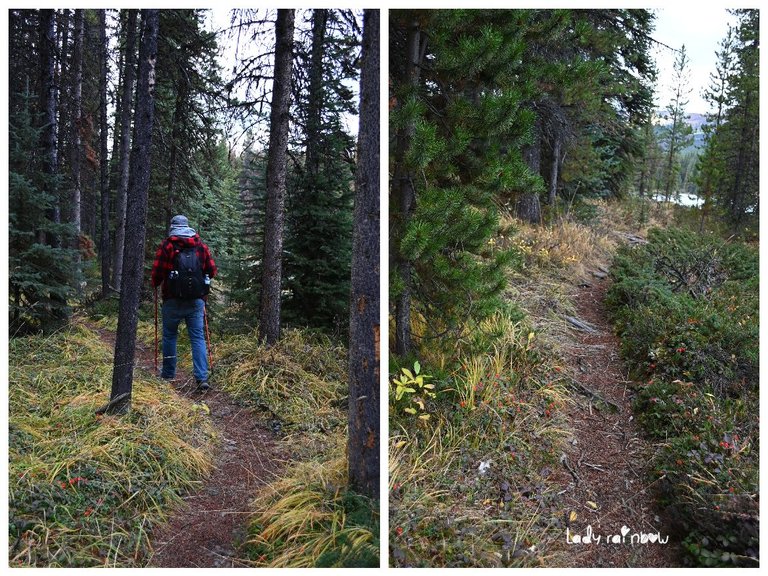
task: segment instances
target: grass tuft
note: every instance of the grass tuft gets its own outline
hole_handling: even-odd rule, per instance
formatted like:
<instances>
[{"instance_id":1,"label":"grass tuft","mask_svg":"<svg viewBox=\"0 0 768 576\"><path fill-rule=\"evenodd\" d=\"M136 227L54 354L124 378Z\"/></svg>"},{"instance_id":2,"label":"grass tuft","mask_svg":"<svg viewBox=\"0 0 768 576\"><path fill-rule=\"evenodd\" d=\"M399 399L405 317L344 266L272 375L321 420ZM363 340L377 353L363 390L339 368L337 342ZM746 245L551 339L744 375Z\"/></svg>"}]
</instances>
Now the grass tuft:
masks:
<instances>
[{"instance_id":1,"label":"grass tuft","mask_svg":"<svg viewBox=\"0 0 768 576\"><path fill-rule=\"evenodd\" d=\"M283 433L282 443L290 454L290 460L279 473L279 478L260 489L260 494L253 503L254 516L243 551L252 566L287 567L379 567L378 504L348 490L346 449L347 427L347 350L324 336L304 330L286 330L278 343L270 348L260 344L256 335L232 337L220 343L215 378L228 393L248 405L268 413Z\"/></svg>"},{"instance_id":2,"label":"grass tuft","mask_svg":"<svg viewBox=\"0 0 768 576\"><path fill-rule=\"evenodd\" d=\"M291 473L265 487L252 505L257 512L252 522L244 549L250 559L250 564L256 567L379 567L378 504L347 490L347 461L345 453L346 435L338 432L332 439L334 446L331 454L324 455L323 459L291 464Z\"/></svg>"},{"instance_id":3,"label":"grass tuft","mask_svg":"<svg viewBox=\"0 0 768 576\"><path fill-rule=\"evenodd\" d=\"M142 566L150 550L149 533L211 467L211 452L216 436L203 414L156 379L136 372L134 379L131 412L125 416L97 416L94 411L106 401L111 384L112 353L89 328L77 324L47 337L35 336L10 341L9 495L10 535L9 559L11 566L67 567L107 566L118 567Z\"/></svg>"}]
</instances>

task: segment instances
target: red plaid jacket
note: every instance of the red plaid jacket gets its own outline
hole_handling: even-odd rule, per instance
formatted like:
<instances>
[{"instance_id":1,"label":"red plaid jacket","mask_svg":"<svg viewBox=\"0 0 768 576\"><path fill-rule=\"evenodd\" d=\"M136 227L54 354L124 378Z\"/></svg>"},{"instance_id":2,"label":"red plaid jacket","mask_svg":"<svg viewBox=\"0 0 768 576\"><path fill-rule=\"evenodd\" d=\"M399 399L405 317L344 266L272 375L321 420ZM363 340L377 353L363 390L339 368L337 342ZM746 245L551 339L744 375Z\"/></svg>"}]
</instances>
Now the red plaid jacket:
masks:
<instances>
[{"instance_id":1,"label":"red plaid jacket","mask_svg":"<svg viewBox=\"0 0 768 576\"><path fill-rule=\"evenodd\" d=\"M173 269L175 256L177 252L186 247L195 246L204 273L212 278L217 274L217 268L208 248L196 233L193 237L182 237L172 236L166 239L157 249L151 274L152 287L162 286L162 294L163 300L173 298L169 291L166 280Z\"/></svg>"}]
</instances>

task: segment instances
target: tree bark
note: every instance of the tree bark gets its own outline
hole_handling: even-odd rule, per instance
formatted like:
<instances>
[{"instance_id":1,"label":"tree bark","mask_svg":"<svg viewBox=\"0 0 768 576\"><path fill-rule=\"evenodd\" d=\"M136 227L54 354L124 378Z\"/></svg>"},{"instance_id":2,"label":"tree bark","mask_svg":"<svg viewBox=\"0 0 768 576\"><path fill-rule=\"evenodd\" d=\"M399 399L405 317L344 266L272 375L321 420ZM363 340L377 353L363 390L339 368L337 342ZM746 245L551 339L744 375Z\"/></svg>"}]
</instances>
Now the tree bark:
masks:
<instances>
[{"instance_id":1,"label":"tree bark","mask_svg":"<svg viewBox=\"0 0 768 576\"><path fill-rule=\"evenodd\" d=\"M58 136L57 140L58 172L61 175L64 171L64 164L66 156L66 147L67 139L64 134L62 128L66 125L65 121L67 117L66 112L67 108L64 87L67 81L67 55L69 40L69 31L70 13L69 9L64 9L61 14L60 24L61 30L61 43L59 49L58 86L57 84L58 112ZM59 199L57 197L58 217L56 223L61 223L61 211Z\"/></svg>"},{"instance_id":2,"label":"tree bark","mask_svg":"<svg viewBox=\"0 0 768 576\"><path fill-rule=\"evenodd\" d=\"M41 73L40 82L40 108L43 112L41 139L41 147L43 155L43 161L42 165L45 176L45 191L53 197L57 198L56 181L58 167L56 133L57 128L55 72L55 51L56 41L54 23L54 10L46 9L40 11L39 33L40 43L40 69ZM57 201L53 201L54 208L48 216L55 222ZM46 242L55 245L56 239L47 237Z\"/></svg>"},{"instance_id":3,"label":"tree bark","mask_svg":"<svg viewBox=\"0 0 768 576\"><path fill-rule=\"evenodd\" d=\"M270 133L267 170L267 190L264 245L262 264L263 269L260 305L259 338L270 346L280 338L281 286L285 196L288 129L289 116L294 20L294 10L280 9L277 15L273 91L270 116Z\"/></svg>"},{"instance_id":4,"label":"tree bark","mask_svg":"<svg viewBox=\"0 0 768 576\"><path fill-rule=\"evenodd\" d=\"M131 9L128 14L126 41L125 67L123 75L123 82L120 105L120 153L119 184L117 196L115 241L115 259L113 275L113 286L119 287L122 281L123 259L126 225L126 208L129 176L131 145L131 117L135 71L135 55L136 33L137 10Z\"/></svg>"},{"instance_id":5,"label":"tree bark","mask_svg":"<svg viewBox=\"0 0 768 576\"><path fill-rule=\"evenodd\" d=\"M79 278L81 261L79 247L79 238L81 231L81 198L82 194L81 183L82 152L81 147L82 101L83 69L84 19L84 9L76 9L75 14L75 30L73 63L74 67L73 102L73 116L71 149L72 209L71 219L74 229L74 242L72 247L76 250L75 255L77 290L80 294Z\"/></svg>"},{"instance_id":6,"label":"tree bark","mask_svg":"<svg viewBox=\"0 0 768 576\"><path fill-rule=\"evenodd\" d=\"M166 221L170 222L171 218L177 212L175 208L176 200L175 195L176 183L178 178L179 152L179 142L182 137L182 125L184 121L185 108L188 97L188 91L189 87L183 78L177 88L172 124L172 129L170 141L168 176L167 192Z\"/></svg>"},{"instance_id":7,"label":"tree bark","mask_svg":"<svg viewBox=\"0 0 768 576\"><path fill-rule=\"evenodd\" d=\"M379 40L380 12L375 10L365 10L364 16L361 77L360 82L360 121L356 183L351 284L349 368L348 463L349 487L374 499L379 500L380 397L379 393L380 335L379 302L380 284L379 256L380 252L379 229L380 222L379 151Z\"/></svg>"},{"instance_id":8,"label":"tree bark","mask_svg":"<svg viewBox=\"0 0 768 576\"><path fill-rule=\"evenodd\" d=\"M738 148L734 182L730 192L732 201L731 204L731 218L733 225L733 232L738 233L741 227L741 223L743 216L743 197L744 193L742 183L749 179L745 177L748 167L749 169L748 160L747 146L751 145L752 140L749 136L749 113L751 92L747 91L743 107L740 130L740 135Z\"/></svg>"},{"instance_id":9,"label":"tree bark","mask_svg":"<svg viewBox=\"0 0 768 576\"><path fill-rule=\"evenodd\" d=\"M109 170L108 153L107 96L108 50L106 27L106 10L102 9L99 12L99 26L101 53L99 86L100 90L100 159L101 227L100 247L102 288L102 297L106 298L109 294L110 268L111 261L110 254L110 193L108 185Z\"/></svg>"},{"instance_id":10,"label":"tree bark","mask_svg":"<svg viewBox=\"0 0 768 576\"><path fill-rule=\"evenodd\" d=\"M309 85L309 90L306 139L307 143L306 156L306 169L310 182L315 182L320 170L320 141L323 100L323 63L326 26L328 14L326 9L315 9L313 14L312 42Z\"/></svg>"},{"instance_id":11,"label":"tree bark","mask_svg":"<svg viewBox=\"0 0 768 576\"><path fill-rule=\"evenodd\" d=\"M395 182L393 187L396 192L395 201L399 211L392 251L395 266L402 282L402 286L395 303L395 353L401 356L410 354L413 348L411 325L411 311L413 264L401 251L399 241L404 235L415 208L415 191L412 174L406 165L405 157L415 132L415 125L411 122L398 133L394 174ZM422 35L418 21L413 21L408 28L407 63L404 82L414 91L418 85L420 72L422 49Z\"/></svg>"},{"instance_id":12,"label":"tree bark","mask_svg":"<svg viewBox=\"0 0 768 576\"><path fill-rule=\"evenodd\" d=\"M310 56L308 94L306 107L307 111L305 139L306 143L305 174L299 195L298 202L306 206L316 206L321 192L317 189L321 170L322 148L327 145L327 139L323 138L322 115L324 104L324 70L323 66L328 10L322 9L314 9L312 19L312 42ZM309 288L313 285L314 276L303 267L295 269L289 272L295 280L291 287L293 300L296 304L302 317L308 319L315 318L317 305L316 293ZM314 225L306 218L314 218L309 214L297 221L297 225ZM313 258L312 253L304 253L304 257ZM314 257L320 256L316 251Z\"/></svg>"},{"instance_id":13,"label":"tree bark","mask_svg":"<svg viewBox=\"0 0 768 576\"><path fill-rule=\"evenodd\" d=\"M131 232L126 241L123 259L124 269L122 280L111 394L111 402L123 395L123 399L109 407L109 413L126 413L130 407L140 295L143 278L143 271L148 193L151 169L152 130L154 121L155 79L159 14L157 9L142 10L142 35L140 47L138 83L131 166L128 190L126 226Z\"/></svg>"},{"instance_id":14,"label":"tree bark","mask_svg":"<svg viewBox=\"0 0 768 576\"><path fill-rule=\"evenodd\" d=\"M559 168L561 153L561 135L557 130L554 136L553 151L553 155L550 174L549 205L553 210L556 200L557 188L559 173Z\"/></svg>"},{"instance_id":15,"label":"tree bark","mask_svg":"<svg viewBox=\"0 0 768 576\"><path fill-rule=\"evenodd\" d=\"M533 141L530 145L523 147L523 157L529 169L534 175L541 175L541 151L542 129L542 122L538 113L533 128ZM541 204L538 194L534 192L523 192L517 203L516 210L517 217L530 223L541 223Z\"/></svg>"}]
</instances>

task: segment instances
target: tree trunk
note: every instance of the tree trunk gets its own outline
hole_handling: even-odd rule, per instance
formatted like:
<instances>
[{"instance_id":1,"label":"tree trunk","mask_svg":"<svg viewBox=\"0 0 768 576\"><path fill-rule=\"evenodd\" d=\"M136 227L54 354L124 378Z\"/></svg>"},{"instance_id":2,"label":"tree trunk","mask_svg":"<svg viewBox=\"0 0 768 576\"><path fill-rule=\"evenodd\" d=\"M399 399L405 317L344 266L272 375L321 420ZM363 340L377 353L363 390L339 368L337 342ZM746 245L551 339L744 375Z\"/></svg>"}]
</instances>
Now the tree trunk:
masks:
<instances>
[{"instance_id":1,"label":"tree trunk","mask_svg":"<svg viewBox=\"0 0 768 576\"><path fill-rule=\"evenodd\" d=\"M275 344L280 337L280 327L282 260L288 129L291 88L291 78L294 20L294 10L279 8L277 16L273 91L270 116L270 132L267 171L267 190L264 245L262 265L263 269L260 305L259 338L269 345Z\"/></svg>"},{"instance_id":2,"label":"tree trunk","mask_svg":"<svg viewBox=\"0 0 768 576\"><path fill-rule=\"evenodd\" d=\"M405 157L410 146L415 132L415 124L411 122L398 133L395 164L395 181L393 188L396 193L395 202L399 212L391 250L396 268L401 280L401 289L396 298L395 307L395 353L401 356L410 354L413 349L411 326L411 311L413 264L401 251L399 241L404 235L415 208L415 189L413 183L413 176L406 164ZM414 90L419 83L422 49L422 37L419 21L413 21L408 28L407 63L404 82Z\"/></svg>"},{"instance_id":3,"label":"tree trunk","mask_svg":"<svg viewBox=\"0 0 768 576\"><path fill-rule=\"evenodd\" d=\"M553 155L550 174L549 205L554 209L556 198L558 179L558 175L561 152L561 135L557 131L554 136L553 151Z\"/></svg>"},{"instance_id":4,"label":"tree trunk","mask_svg":"<svg viewBox=\"0 0 768 576\"><path fill-rule=\"evenodd\" d=\"M676 114L673 118L672 133L670 137L669 148L665 173L665 202L669 202L671 197L672 185L674 162L677 151L676 148L676 142L678 126L678 120Z\"/></svg>"},{"instance_id":5,"label":"tree trunk","mask_svg":"<svg viewBox=\"0 0 768 576\"><path fill-rule=\"evenodd\" d=\"M81 232L81 197L82 193L81 182L82 153L81 148L82 100L83 72L84 17L84 9L76 9L75 14L75 30L73 63L74 67L73 104L73 116L71 150L71 168L72 190L71 198L72 206L71 222L74 228L74 241L72 246L76 251L74 257L75 261L77 290L80 294L80 271L81 261L79 247L79 236Z\"/></svg>"},{"instance_id":6,"label":"tree trunk","mask_svg":"<svg viewBox=\"0 0 768 576\"><path fill-rule=\"evenodd\" d=\"M126 208L129 176L131 145L131 116L133 97L133 89L135 74L135 55L136 33L137 10L131 9L128 14L126 41L125 67L123 75L123 83L120 104L120 153L119 184L117 196L115 246L115 259L113 275L113 286L120 287L122 280L123 260L126 226Z\"/></svg>"},{"instance_id":7,"label":"tree trunk","mask_svg":"<svg viewBox=\"0 0 768 576\"><path fill-rule=\"evenodd\" d=\"M107 411L120 414L129 410L132 385L137 324L143 273L148 193L151 168L152 129L154 120L155 74L159 20L158 9L142 10L142 35L140 49L138 83L131 166L128 191L126 226L132 233L126 240L124 255L124 272L122 280L111 394L111 402L116 402Z\"/></svg>"},{"instance_id":8,"label":"tree trunk","mask_svg":"<svg viewBox=\"0 0 768 576\"><path fill-rule=\"evenodd\" d=\"M315 9L312 13L312 41L308 74L309 78L307 102L305 142L306 142L305 175L298 194L297 204L307 207L316 207L321 193L319 187L323 149L328 144L327 139L323 138L322 113L324 108L324 72L323 63L325 51L326 30L329 10ZM317 291L312 289L314 282L313 270L306 270L306 264L301 266L297 264L294 270L287 271L295 279L291 286L292 299L302 318L307 319L308 323L317 316ZM296 221L296 226L315 226L312 221L318 216L305 209ZM301 256L310 260L322 258L319 251L323 248L315 242L314 253L302 251Z\"/></svg>"},{"instance_id":9,"label":"tree trunk","mask_svg":"<svg viewBox=\"0 0 768 576\"><path fill-rule=\"evenodd\" d=\"M60 27L61 25L61 44L59 50L59 66L57 92L59 112L58 121L58 136L57 140L58 172L61 175L64 171L64 165L66 157L66 144L68 140L65 136L63 128L66 124L67 113L66 115L67 106L64 87L67 82L67 55L69 40L69 29L70 13L69 9L64 9L61 14ZM59 198L57 198L58 219L56 223L61 223L61 211Z\"/></svg>"},{"instance_id":10,"label":"tree trunk","mask_svg":"<svg viewBox=\"0 0 768 576\"><path fill-rule=\"evenodd\" d=\"M186 112L185 108L188 97L189 84L186 80L186 75L182 77L177 85L172 122L172 128L170 142L167 191L166 221L170 223L171 217L177 213L175 193L177 183L179 166L179 143L182 138L182 130L184 119Z\"/></svg>"},{"instance_id":11,"label":"tree trunk","mask_svg":"<svg viewBox=\"0 0 768 576\"><path fill-rule=\"evenodd\" d=\"M99 26L101 53L100 70L100 106L99 110L100 116L100 182L101 204L101 233L100 244L102 291L102 297L106 298L109 293L110 267L110 191L108 185L109 170L108 153L107 95L108 51L108 46L106 28L106 10L102 9L99 12Z\"/></svg>"},{"instance_id":12,"label":"tree trunk","mask_svg":"<svg viewBox=\"0 0 768 576\"><path fill-rule=\"evenodd\" d=\"M750 100L751 92L747 92L743 106L743 112L741 120L740 133L734 183L731 189L731 218L733 225L733 232L737 234L740 230L743 211L742 201L744 192L742 183L747 180L744 176L746 171L747 155L746 147L750 144L750 138L748 138Z\"/></svg>"},{"instance_id":13,"label":"tree trunk","mask_svg":"<svg viewBox=\"0 0 768 576\"><path fill-rule=\"evenodd\" d=\"M542 129L541 120L537 114L533 129L533 141L530 145L523 147L523 158L531 172L539 177L541 173L541 151ZM517 217L530 223L541 223L541 206L539 197L536 192L523 192L517 203L516 210Z\"/></svg>"},{"instance_id":14,"label":"tree trunk","mask_svg":"<svg viewBox=\"0 0 768 576\"><path fill-rule=\"evenodd\" d=\"M311 183L316 182L320 169L320 141L323 100L323 63L326 26L328 14L326 9L315 9L313 13L312 43L309 85L309 96L307 106L307 120L306 139L307 143L306 154L306 170Z\"/></svg>"},{"instance_id":15,"label":"tree trunk","mask_svg":"<svg viewBox=\"0 0 768 576\"><path fill-rule=\"evenodd\" d=\"M349 366L348 464L349 487L378 501L379 495L380 402L379 387L380 344L379 295L380 280L379 259L380 250L379 231L380 220L379 195L379 38L380 10L365 10L364 16L361 77L360 82L360 123L357 164L351 285Z\"/></svg>"},{"instance_id":16,"label":"tree trunk","mask_svg":"<svg viewBox=\"0 0 768 576\"><path fill-rule=\"evenodd\" d=\"M57 127L55 73L55 51L56 41L54 23L54 10L47 9L40 11L39 33L40 41L40 108L43 112L41 139L41 147L43 158L42 166L45 176L44 191L54 198L57 198L56 181L58 164L57 153L56 131ZM55 208L59 203L54 201L54 208L48 216L54 222L56 217ZM56 245L56 239L48 238L44 240L52 245Z\"/></svg>"}]
</instances>

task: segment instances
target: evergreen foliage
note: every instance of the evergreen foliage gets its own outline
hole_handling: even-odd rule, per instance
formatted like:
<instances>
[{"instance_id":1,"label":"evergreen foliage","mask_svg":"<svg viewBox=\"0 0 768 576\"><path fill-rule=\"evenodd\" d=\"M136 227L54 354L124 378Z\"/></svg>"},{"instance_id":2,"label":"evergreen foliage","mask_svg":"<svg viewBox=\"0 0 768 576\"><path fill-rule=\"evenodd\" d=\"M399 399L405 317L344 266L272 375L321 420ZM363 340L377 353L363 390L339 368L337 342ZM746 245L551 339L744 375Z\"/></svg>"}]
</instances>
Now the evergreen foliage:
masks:
<instances>
[{"instance_id":1,"label":"evergreen foliage","mask_svg":"<svg viewBox=\"0 0 768 576\"><path fill-rule=\"evenodd\" d=\"M674 65L674 94L666 109L671 124L662 128L662 132L660 140L666 156L664 174L664 188L665 198L668 202L673 194L678 197L680 192L675 185L678 181L677 175L680 171L680 152L692 143L692 129L685 121L688 102L689 88L689 69L690 60L683 45L676 58Z\"/></svg>"},{"instance_id":2,"label":"evergreen foliage","mask_svg":"<svg viewBox=\"0 0 768 576\"><path fill-rule=\"evenodd\" d=\"M283 312L286 323L315 327L338 333L347 333L351 250L354 140L343 126L343 115L355 112L355 95L349 84L357 78L360 40L354 13L336 10L313 10L311 14L312 31L297 47L297 67L308 71L306 80L299 74L294 86L295 146L304 150L303 158L294 163L287 202L285 285L290 294L285 303Z\"/></svg>"},{"instance_id":3,"label":"evergreen foliage","mask_svg":"<svg viewBox=\"0 0 768 576\"><path fill-rule=\"evenodd\" d=\"M157 107L152 156L157 169L152 172L152 187L154 199L150 208L149 238L159 238L165 236L171 216L189 211L191 200L205 191L209 174L215 171L216 148L220 137L216 108L221 105L220 95L222 83L218 62L218 47L215 34L204 29L205 10L161 10L158 52L156 97ZM194 213L189 216L195 221Z\"/></svg>"},{"instance_id":4,"label":"evergreen foliage","mask_svg":"<svg viewBox=\"0 0 768 576\"><path fill-rule=\"evenodd\" d=\"M396 256L413 263L413 278L406 279L391 269L391 298L397 298L406 284L413 290L413 312L429 320L429 338L458 328L467 322L488 316L499 304L498 296L504 285L503 270L512 255L488 244L498 227L496 200L525 187L541 185L524 164L520 149L529 132L533 114L521 108L527 86L520 86L509 66L522 57L523 45L517 28L504 20L523 17L515 11L442 11L431 14L428 23L428 52L423 59L420 82L416 89L401 77L392 89L397 103L389 119L393 131L410 132L408 146L403 150L403 139L395 144L401 148L390 153L403 165L394 169L415 186L416 198L411 214L398 213L398 202L391 202L393 224L397 227ZM390 31L402 54L405 32L396 28ZM393 17L394 27L407 22L410 15L406 13Z\"/></svg>"},{"instance_id":5,"label":"evergreen foliage","mask_svg":"<svg viewBox=\"0 0 768 576\"><path fill-rule=\"evenodd\" d=\"M58 247L47 242L45 238L58 238L64 240L71 237L70 226L57 224L49 218L56 198L48 190L56 190L57 182L44 174L41 167L41 157L29 152L37 149L42 129L33 112L35 99L30 93L13 95L18 107L9 124L9 294L10 334L16 334L43 329L53 329L68 318L70 309L67 299L71 294L72 250L65 247Z\"/></svg>"},{"instance_id":6,"label":"evergreen foliage","mask_svg":"<svg viewBox=\"0 0 768 576\"><path fill-rule=\"evenodd\" d=\"M701 161L703 183L707 199L711 199L717 211L725 215L733 231L742 233L748 222L756 222L759 212L759 10L739 10L735 12L739 19L737 26L722 42L717 67L713 77L713 87L706 94L707 98L718 110L708 134L707 146Z\"/></svg>"},{"instance_id":7,"label":"evergreen foliage","mask_svg":"<svg viewBox=\"0 0 768 576\"><path fill-rule=\"evenodd\" d=\"M643 10L429 10L392 12L390 32L391 108L390 112L392 173L391 297L396 302L397 348L399 354L409 348L401 343L401 329L419 314L438 332L491 313L500 304L495 298L503 287L502 272L513 256L486 245L495 230L496 210L515 211L521 219L541 222L540 199L547 187L552 211L561 193L571 205L577 196L618 196L627 192L634 170L634 159L642 151L641 127L650 116L654 71L649 52L653 15ZM411 292L414 307L408 312Z\"/></svg>"}]
</instances>

